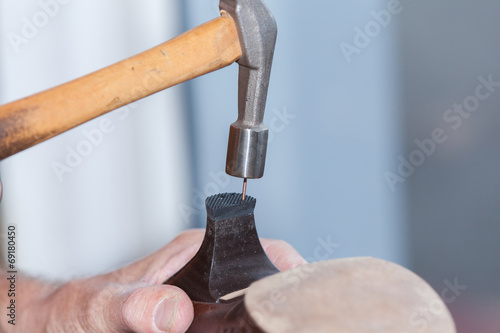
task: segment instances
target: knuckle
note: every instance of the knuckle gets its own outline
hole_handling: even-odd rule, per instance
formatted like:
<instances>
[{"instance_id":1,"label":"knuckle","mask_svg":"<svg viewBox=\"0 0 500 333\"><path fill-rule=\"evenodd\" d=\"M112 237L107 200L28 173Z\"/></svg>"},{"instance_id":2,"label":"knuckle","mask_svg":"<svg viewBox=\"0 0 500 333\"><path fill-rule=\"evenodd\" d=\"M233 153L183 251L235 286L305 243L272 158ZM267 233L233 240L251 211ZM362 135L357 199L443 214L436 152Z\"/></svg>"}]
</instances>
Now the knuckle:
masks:
<instances>
[{"instance_id":1,"label":"knuckle","mask_svg":"<svg viewBox=\"0 0 500 333\"><path fill-rule=\"evenodd\" d=\"M142 306L141 302L142 298L142 289L138 288L127 295L125 299L121 308L121 319L124 323L126 327L134 327L135 323L133 318L140 318L144 317L146 310L145 306Z\"/></svg>"},{"instance_id":2,"label":"knuckle","mask_svg":"<svg viewBox=\"0 0 500 333\"><path fill-rule=\"evenodd\" d=\"M140 289L136 289L126 296L122 309L122 315L127 316L133 310L135 305L137 302L138 294L140 293Z\"/></svg>"}]
</instances>

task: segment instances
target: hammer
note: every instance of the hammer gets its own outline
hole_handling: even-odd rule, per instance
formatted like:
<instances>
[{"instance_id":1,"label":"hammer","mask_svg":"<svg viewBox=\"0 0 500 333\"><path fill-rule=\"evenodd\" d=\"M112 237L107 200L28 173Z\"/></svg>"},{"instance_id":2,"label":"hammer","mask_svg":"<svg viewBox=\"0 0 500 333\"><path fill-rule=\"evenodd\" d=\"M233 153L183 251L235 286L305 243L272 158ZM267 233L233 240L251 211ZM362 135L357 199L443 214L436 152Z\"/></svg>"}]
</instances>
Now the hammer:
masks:
<instances>
[{"instance_id":1,"label":"hammer","mask_svg":"<svg viewBox=\"0 0 500 333\"><path fill-rule=\"evenodd\" d=\"M274 18L265 4L260 0L220 0L221 16L154 48L78 79L28 97L0 106L0 160L4 159L113 110L173 86L238 62L240 67L239 74L239 90L238 119L230 127L226 172L230 175L244 179L244 193L247 179L255 179L263 177L267 147L268 130L263 124L263 120L277 33L277 26Z\"/></svg>"}]
</instances>

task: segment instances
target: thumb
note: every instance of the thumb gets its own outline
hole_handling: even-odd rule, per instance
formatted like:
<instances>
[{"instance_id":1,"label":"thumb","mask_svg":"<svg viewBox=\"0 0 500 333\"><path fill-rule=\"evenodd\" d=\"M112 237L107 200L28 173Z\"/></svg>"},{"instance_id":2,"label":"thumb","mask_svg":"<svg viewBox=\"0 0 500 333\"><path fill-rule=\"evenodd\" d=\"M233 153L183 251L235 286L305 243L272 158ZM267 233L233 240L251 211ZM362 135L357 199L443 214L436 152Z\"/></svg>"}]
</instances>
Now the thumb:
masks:
<instances>
[{"instance_id":1,"label":"thumb","mask_svg":"<svg viewBox=\"0 0 500 333\"><path fill-rule=\"evenodd\" d=\"M188 296L180 289L173 286L161 285L136 289L127 295L122 296L121 306L117 303L120 313L121 321L124 325L123 329L127 331L154 333L166 332L173 333L184 333L190 326L194 316L194 312L192 303Z\"/></svg>"}]
</instances>

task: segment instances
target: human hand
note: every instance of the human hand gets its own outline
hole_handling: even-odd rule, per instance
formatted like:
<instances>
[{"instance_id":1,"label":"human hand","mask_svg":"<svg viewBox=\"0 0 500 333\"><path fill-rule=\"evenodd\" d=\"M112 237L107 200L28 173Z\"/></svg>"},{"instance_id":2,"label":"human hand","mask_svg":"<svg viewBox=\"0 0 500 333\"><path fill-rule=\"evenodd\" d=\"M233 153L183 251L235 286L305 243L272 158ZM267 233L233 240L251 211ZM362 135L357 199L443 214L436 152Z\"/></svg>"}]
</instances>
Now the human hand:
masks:
<instances>
[{"instance_id":1,"label":"human hand","mask_svg":"<svg viewBox=\"0 0 500 333\"><path fill-rule=\"evenodd\" d=\"M114 272L94 277L72 281L59 287L54 287L52 291L44 293L42 298L26 305L26 309L20 315L17 328L21 332L141 332L151 333L168 332L172 333L185 332L193 321L193 305L188 296L178 287L161 284L180 269L195 255L201 244L204 234L204 230L192 230L183 233L159 251L143 259ZM290 245L282 241L262 239L262 244L271 261L282 271L307 263Z\"/></svg>"}]
</instances>

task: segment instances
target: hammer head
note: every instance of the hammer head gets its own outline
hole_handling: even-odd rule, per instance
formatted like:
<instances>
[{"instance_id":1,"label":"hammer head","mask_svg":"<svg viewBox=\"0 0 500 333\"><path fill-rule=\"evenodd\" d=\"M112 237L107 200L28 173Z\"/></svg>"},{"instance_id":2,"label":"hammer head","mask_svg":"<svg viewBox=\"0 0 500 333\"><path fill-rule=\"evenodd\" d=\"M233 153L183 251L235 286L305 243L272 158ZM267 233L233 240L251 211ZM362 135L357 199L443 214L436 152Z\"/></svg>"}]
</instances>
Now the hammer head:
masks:
<instances>
[{"instance_id":1,"label":"hammer head","mask_svg":"<svg viewBox=\"0 0 500 333\"><path fill-rule=\"evenodd\" d=\"M275 19L265 4L260 0L220 0L220 9L228 12L236 22L243 53L242 57L238 60L239 68L239 90L238 117L237 121L231 124L226 165L226 172L230 175L237 177L254 179L263 177L267 150L268 130L263 124L264 115L273 58L277 35L277 27Z\"/></svg>"}]
</instances>

